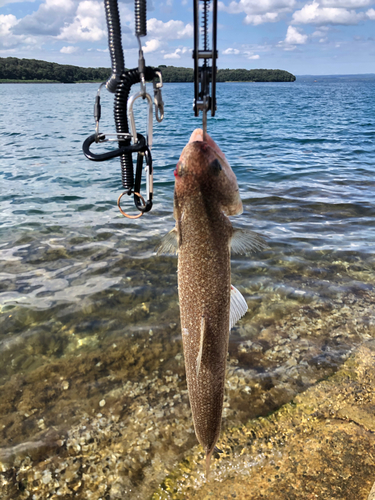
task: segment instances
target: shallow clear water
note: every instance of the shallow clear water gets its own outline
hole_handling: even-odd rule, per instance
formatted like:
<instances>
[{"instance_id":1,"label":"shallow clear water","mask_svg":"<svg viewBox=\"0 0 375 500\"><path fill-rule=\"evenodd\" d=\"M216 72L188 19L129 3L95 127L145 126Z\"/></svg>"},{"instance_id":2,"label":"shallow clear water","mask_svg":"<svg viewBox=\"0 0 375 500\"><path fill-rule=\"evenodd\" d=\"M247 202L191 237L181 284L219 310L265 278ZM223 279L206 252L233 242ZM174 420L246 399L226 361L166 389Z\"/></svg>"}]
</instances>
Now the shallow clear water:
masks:
<instances>
[{"instance_id":1,"label":"shallow clear water","mask_svg":"<svg viewBox=\"0 0 375 500\"><path fill-rule=\"evenodd\" d=\"M154 249L162 236L173 227L173 169L193 129L201 125L192 113L192 84L167 84L163 90L165 121L154 126L154 209L136 222L122 218L115 203L121 191L119 159L97 164L84 158L80 144L94 129L92 111L97 85L30 85L1 85L0 232L0 382L3 396L0 406L0 440L3 458L17 461L19 445L34 443L30 448L41 450L32 460L54 456L54 443L65 435L65 452L69 454L69 432L83 419L112 414L125 422L133 422L138 410L128 402L118 409L116 400L145 398L150 412L156 409L155 396L167 404L174 396L180 421L167 412L154 425L181 425L178 433L150 439L145 458L138 449L129 453L138 467L124 466L121 477L127 477L135 499L150 493L166 473L155 467L156 456L163 455L167 469L195 442L188 410L180 337L175 258L155 257ZM219 83L217 117L208 120L208 131L224 151L237 177L245 212L232 220L236 226L251 228L267 237L271 249L251 257L235 257L232 262L233 283L241 290L249 303L249 312L231 334L227 404L223 426L231 426L276 409L317 380L335 371L354 346L375 335L373 318L375 222L374 182L375 148L374 82L297 83ZM112 131L112 96L103 93L101 131ZM139 103L139 131L144 133L145 111ZM165 449L153 448L155 441L165 443ZM245 391L238 380L246 380ZM133 428L134 437L142 433ZM172 392L160 389L169 385ZM146 411L143 419L152 419Z\"/></svg>"}]
</instances>

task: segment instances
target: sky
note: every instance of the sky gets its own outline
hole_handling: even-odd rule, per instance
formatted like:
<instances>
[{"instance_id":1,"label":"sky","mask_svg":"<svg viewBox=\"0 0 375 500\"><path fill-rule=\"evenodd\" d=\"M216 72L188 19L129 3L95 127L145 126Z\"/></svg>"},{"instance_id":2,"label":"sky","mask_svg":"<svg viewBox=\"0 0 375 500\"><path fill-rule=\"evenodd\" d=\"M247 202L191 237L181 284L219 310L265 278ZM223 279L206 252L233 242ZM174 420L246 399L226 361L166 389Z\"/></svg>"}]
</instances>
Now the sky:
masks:
<instances>
[{"instance_id":1,"label":"sky","mask_svg":"<svg viewBox=\"0 0 375 500\"><path fill-rule=\"evenodd\" d=\"M219 58L217 63L219 68L261 68L286 70L296 75L315 75L375 73L375 0L224 0L218 2L218 42ZM89 0L0 0L0 57L34 58L52 62L89 67L110 67L106 26L103 1ZM163 64L175 66L192 67L193 25L193 0L148 0L147 15L147 36L142 38L146 64L156 66ZM126 67L137 67L138 47L134 32L134 2L125 0L119 2L123 46Z\"/></svg>"}]
</instances>

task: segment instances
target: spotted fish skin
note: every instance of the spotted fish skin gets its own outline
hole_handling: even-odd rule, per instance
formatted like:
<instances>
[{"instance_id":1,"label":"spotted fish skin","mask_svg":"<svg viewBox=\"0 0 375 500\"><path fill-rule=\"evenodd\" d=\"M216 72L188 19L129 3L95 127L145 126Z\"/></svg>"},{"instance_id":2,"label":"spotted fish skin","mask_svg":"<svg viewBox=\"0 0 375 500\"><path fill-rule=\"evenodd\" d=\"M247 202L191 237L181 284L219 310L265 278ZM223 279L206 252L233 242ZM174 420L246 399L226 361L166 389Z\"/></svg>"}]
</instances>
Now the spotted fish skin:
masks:
<instances>
[{"instance_id":1,"label":"spotted fish skin","mask_svg":"<svg viewBox=\"0 0 375 500\"><path fill-rule=\"evenodd\" d=\"M208 455L211 452L219 436L221 422L229 332L230 284L229 240L231 236L231 226L228 220L217 211L211 209L209 214L205 213L203 203L196 200L193 206L186 207L184 218L191 221L189 224L179 223L180 238L183 242L179 249L178 268L178 286L183 346L189 395L196 435ZM201 345L202 349L199 371L197 365Z\"/></svg>"},{"instance_id":2,"label":"spotted fish skin","mask_svg":"<svg viewBox=\"0 0 375 500\"><path fill-rule=\"evenodd\" d=\"M174 211L178 244L178 287L183 345L188 389L195 431L198 440L205 450L207 458L207 468L220 433L229 335L231 283L230 258L230 243L234 232L227 215L242 213L242 207L236 178L221 151L210 137L204 143L202 131L197 129L193 134L188 144L184 149L175 171L175 188Z\"/></svg>"}]
</instances>

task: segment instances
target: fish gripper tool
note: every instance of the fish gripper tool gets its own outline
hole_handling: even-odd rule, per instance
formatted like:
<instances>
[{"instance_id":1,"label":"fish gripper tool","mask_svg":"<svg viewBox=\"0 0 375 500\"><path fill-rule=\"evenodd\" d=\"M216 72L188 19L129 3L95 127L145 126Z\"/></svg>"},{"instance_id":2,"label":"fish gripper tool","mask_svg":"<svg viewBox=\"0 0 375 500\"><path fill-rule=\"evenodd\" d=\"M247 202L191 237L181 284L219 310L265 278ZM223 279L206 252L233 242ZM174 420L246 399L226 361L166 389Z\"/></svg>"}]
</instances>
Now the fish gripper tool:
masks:
<instances>
[{"instance_id":1,"label":"fish gripper tool","mask_svg":"<svg viewBox=\"0 0 375 500\"><path fill-rule=\"evenodd\" d=\"M212 0L212 49L209 48L208 36L209 32L209 24L208 20L209 16L210 0L194 0L194 48L193 52L194 66L194 102L193 107L195 116L199 116L199 112L202 111L203 119L203 139L205 140L207 129L207 113L211 110L211 116L215 116L216 106L216 75L217 69L216 64L216 60L218 56L217 47L217 0ZM199 3L204 3L201 14L202 18L202 25L199 21L200 15ZM202 47L200 47L200 36L202 33ZM200 65L201 59L204 62Z\"/></svg>"}]
</instances>

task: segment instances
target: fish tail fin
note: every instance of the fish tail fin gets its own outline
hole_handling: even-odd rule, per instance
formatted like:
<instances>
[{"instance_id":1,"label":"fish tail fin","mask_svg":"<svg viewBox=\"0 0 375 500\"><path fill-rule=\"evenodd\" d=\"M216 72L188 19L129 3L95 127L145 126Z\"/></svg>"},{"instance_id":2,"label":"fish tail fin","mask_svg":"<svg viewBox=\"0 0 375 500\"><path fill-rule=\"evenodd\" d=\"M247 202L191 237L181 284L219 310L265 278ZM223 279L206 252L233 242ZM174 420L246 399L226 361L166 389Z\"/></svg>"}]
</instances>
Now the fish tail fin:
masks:
<instances>
[{"instance_id":1,"label":"fish tail fin","mask_svg":"<svg viewBox=\"0 0 375 500\"><path fill-rule=\"evenodd\" d=\"M212 456L214 452L217 453L222 453L222 449L221 451L217 446L214 445L211 449L206 452L206 479L208 479L210 469L211 459Z\"/></svg>"},{"instance_id":2,"label":"fish tail fin","mask_svg":"<svg viewBox=\"0 0 375 500\"><path fill-rule=\"evenodd\" d=\"M214 451L214 446L210 451L206 453L206 480L208 479L210 470L211 458Z\"/></svg>"}]
</instances>

